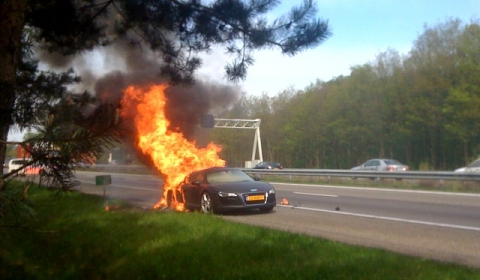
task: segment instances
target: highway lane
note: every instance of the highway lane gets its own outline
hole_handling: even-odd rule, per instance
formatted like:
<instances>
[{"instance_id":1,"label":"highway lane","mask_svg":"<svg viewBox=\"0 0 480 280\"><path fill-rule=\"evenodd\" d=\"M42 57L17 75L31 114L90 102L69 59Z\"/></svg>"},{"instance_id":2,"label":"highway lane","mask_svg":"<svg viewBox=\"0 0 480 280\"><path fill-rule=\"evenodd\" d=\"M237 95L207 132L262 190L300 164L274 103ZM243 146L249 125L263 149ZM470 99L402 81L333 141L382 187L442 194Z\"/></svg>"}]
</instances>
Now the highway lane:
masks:
<instances>
[{"instance_id":1,"label":"highway lane","mask_svg":"<svg viewBox=\"0 0 480 280\"><path fill-rule=\"evenodd\" d=\"M471 266L480 268L480 194L469 194L365 188L274 183L277 193L277 206L271 214L260 214L256 212L236 213L221 215L226 219L234 221L311 235L356 245L385 249L405 254ZM151 208L160 199L162 182L159 177L144 175L112 174L112 185L105 187L107 197L127 200L143 208ZM94 186L96 173L84 172L77 172L77 177L82 183L83 191L101 194L102 187ZM280 205L281 198L286 198L290 205Z\"/></svg>"},{"instance_id":2,"label":"highway lane","mask_svg":"<svg viewBox=\"0 0 480 280\"><path fill-rule=\"evenodd\" d=\"M282 184L275 184L278 197L288 199L291 204L300 207L329 211L340 211L354 215L412 222L471 229L480 231L480 194L473 194L438 192L366 188L308 185Z\"/></svg>"},{"instance_id":3,"label":"highway lane","mask_svg":"<svg viewBox=\"0 0 480 280\"><path fill-rule=\"evenodd\" d=\"M115 173L110 174L98 172L87 172L77 171L75 174L76 178L83 184L75 188L86 193L98 195L104 195L110 199L118 199L127 201L139 207L150 209L162 198L163 182L161 178L151 175L139 175ZM111 184L104 186L96 186L96 175L111 175Z\"/></svg>"}]
</instances>

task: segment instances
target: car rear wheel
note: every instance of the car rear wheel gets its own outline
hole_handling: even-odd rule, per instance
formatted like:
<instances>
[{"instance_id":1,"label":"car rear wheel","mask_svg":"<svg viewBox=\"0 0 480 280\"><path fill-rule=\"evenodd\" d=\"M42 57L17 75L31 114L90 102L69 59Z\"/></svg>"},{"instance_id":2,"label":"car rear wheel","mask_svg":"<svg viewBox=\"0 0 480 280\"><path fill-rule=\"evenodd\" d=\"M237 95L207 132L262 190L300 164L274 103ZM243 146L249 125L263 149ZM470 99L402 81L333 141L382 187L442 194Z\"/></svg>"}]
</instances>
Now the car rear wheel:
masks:
<instances>
[{"instance_id":1,"label":"car rear wheel","mask_svg":"<svg viewBox=\"0 0 480 280\"><path fill-rule=\"evenodd\" d=\"M166 200L166 204L168 208L170 208L172 204L173 195L171 190L170 189L167 193Z\"/></svg>"},{"instance_id":2,"label":"car rear wheel","mask_svg":"<svg viewBox=\"0 0 480 280\"><path fill-rule=\"evenodd\" d=\"M211 214L215 213L214 212L214 211L210 195L208 192L203 192L201 196L201 209L202 213Z\"/></svg>"}]
</instances>

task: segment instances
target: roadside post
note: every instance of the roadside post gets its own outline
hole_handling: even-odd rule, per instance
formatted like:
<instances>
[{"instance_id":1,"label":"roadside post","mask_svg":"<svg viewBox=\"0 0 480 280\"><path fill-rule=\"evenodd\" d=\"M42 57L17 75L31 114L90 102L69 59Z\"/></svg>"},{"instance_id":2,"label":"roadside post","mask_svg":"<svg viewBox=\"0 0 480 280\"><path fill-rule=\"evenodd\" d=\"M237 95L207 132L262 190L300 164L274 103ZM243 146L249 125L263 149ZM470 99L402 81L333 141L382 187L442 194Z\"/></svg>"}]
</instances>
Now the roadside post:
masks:
<instances>
[{"instance_id":1,"label":"roadside post","mask_svg":"<svg viewBox=\"0 0 480 280\"><path fill-rule=\"evenodd\" d=\"M96 186L103 186L103 193L104 199L106 196L106 185L110 185L111 183L111 175L99 175L97 176L96 177Z\"/></svg>"}]
</instances>

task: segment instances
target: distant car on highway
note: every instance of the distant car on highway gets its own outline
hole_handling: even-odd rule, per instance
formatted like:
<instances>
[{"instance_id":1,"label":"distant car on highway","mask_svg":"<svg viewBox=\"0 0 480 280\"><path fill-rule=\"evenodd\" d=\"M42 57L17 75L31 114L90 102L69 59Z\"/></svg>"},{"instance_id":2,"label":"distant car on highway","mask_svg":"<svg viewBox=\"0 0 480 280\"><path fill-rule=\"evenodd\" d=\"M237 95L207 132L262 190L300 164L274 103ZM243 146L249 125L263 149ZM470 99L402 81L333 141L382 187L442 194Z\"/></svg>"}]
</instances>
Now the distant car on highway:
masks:
<instances>
[{"instance_id":1,"label":"distant car on highway","mask_svg":"<svg viewBox=\"0 0 480 280\"><path fill-rule=\"evenodd\" d=\"M480 172L480 158L479 158L467 166L456 169L455 168L455 172Z\"/></svg>"},{"instance_id":2,"label":"distant car on highway","mask_svg":"<svg viewBox=\"0 0 480 280\"><path fill-rule=\"evenodd\" d=\"M262 212L270 212L276 205L276 199L274 187L268 183L255 180L239 169L226 167L215 167L193 172L186 176L184 180L176 189L176 200L181 203L184 203L185 208L191 210L199 209L204 213L217 213L231 210L258 209ZM173 192L167 193L167 203L173 199Z\"/></svg>"},{"instance_id":3,"label":"distant car on highway","mask_svg":"<svg viewBox=\"0 0 480 280\"><path fill-rule=\"evenodd\" d=\"M15 159L11 159L8 163L8 173L20 169L26 164L32 161L32 159L30 158L13 158ZM32 174L36 170L35 168L30 166L27 166L18 172L18 174L23 175L28 174Z\"/></svg>"},{"instance_id":4,"label":"distant car on highway","mask_svg":"<svg viewBox=\"0 0 480 280\"><path fill-rule=\"evenodd\" d=\"M266 162L262 162L254 166L253 169L283 169L283 167L280 163L276 162L272 162L268 161Z\"/></svg>"},{"instance_id":5,"label":"distant car on highway","mask_svg":"<svg viewBox=\"0 0 480 280\"><path fill-rule=\"evenodd\" d=\"M30 161L30 159L26 158L13 158L15 159L11 159L8 163L8 173L9 173L18 169L22 168L22 166Z\"/></svg>"},{"instance_id":6,"label":"distant car on highway","mask_svg":"<svg viewBox=\"0 0 480 280\"><path fill-rule=\"evenodd\" d=\"M77 161L79 162L72 162L71 166L75 168L78 168L83 169L92 167L93 165L92 163L81 161Z\"/></svg>"},{"instance_id":7,"label":"distant car on highway","mask_svg":"<svg viewBox=\"0 0 480 280\"><path fill-rule=\"evenodd\" d=\"M409 166L403 164L396 160L392 159L371 159L360 165L352 168L351 170L356 170L377 171L407 171L409 170Z\"/></svg>"}]
</instances>

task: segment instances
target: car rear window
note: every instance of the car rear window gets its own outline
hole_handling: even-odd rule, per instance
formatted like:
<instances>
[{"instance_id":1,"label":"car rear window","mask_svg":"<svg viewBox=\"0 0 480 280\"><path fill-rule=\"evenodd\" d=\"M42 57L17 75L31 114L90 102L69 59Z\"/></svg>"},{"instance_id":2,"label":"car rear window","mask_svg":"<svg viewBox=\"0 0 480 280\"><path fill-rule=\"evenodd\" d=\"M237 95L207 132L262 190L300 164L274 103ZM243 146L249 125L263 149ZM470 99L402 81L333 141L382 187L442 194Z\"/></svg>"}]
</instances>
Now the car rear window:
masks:
<instances>
[{"instance_id":1,"label":"car rear window","mask_svg":"<svg viewBox=\"0 0 480 280\"><path fill-rule=\"evenodd\" d=\"M468 167L480 167L480 160L474 162Z\"/></svg>"}]
</instances>

